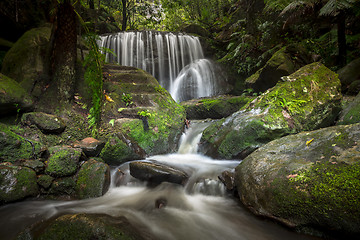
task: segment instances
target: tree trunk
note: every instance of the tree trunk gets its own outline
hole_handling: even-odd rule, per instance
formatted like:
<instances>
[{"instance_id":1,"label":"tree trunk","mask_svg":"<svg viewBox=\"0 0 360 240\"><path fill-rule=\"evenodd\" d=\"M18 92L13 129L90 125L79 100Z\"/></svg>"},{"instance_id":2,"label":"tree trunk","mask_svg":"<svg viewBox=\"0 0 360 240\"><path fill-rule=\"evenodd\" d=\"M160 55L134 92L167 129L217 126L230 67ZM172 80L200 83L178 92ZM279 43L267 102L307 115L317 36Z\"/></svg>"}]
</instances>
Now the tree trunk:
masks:
<instances>
[{"instance_id":1,"label":"tree trunk","mask_svg":"<svg viewBox=\"0 0 360 240\"><path fill-rule=\"evenodd\" d=\"M70 0L64 0L62 4L58 4L57 11L56 20L53 33L53 44L51 54L51 58L52 80L57 89L58 100L62 102L68 102L73 96L74 92L76 68L77 50L76 52L77 36L77 20L76 15Z\"/></svg>"},{"instance_id":2,"label":"tree trunk","mask_svg":"<svg viewBox=\"0 0 360 240\"><path fill-rule=\"evenodd\" d=\"M347 55L346 50L346 41L345 28L346 28L345 24L346 16L344 12L341 12L338 16L337 22L337 26L338 50L338 63L340 67L342 67L346 65L346 59Z\"/></svg>"},{"instance_id":3,"label":"tree trunk","mask_svg":"<svg viewBox=\"0 0 360 240\"><path fill-rule=\"evenodd\" d=\"M123 14L122 18L123 16L122 23L122 31L126 31L127 23L127 0L122 0L122 16Z\"/></svg>"}]
</instances>

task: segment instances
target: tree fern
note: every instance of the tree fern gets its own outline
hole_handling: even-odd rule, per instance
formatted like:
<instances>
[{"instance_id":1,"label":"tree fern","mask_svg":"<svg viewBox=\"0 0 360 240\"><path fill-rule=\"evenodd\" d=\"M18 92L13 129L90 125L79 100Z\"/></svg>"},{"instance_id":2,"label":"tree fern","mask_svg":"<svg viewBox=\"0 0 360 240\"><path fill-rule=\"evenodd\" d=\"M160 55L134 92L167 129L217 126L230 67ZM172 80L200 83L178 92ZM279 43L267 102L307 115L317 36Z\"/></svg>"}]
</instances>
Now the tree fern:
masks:
<instances>
[{"instance_id":1,"label":"tree fern","mask_svg":"<svg viewBox=\"0 0 360 240\"><path fill-rule=\"evenodd\" d=\"M321 8L320 13L320 15L327 16L336 16L342 11L352 8L353 4L358 0L330 0Z\"/></svg>"}]
</instances>

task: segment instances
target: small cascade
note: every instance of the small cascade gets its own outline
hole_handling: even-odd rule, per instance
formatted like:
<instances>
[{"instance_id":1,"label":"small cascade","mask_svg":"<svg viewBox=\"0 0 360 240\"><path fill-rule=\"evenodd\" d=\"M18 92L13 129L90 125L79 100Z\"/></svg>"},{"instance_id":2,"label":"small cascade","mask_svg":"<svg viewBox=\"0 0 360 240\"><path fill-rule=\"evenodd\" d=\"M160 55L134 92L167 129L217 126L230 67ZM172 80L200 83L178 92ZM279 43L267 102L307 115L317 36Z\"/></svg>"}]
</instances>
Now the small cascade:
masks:
<instances>
[{"instance_id":1,"label":"small cascade","mask_svg":"<svg viewBox=\"0 0 360 240\"><path fill-rule=\"evenodd\" d=\"M198 37L182 34L178 34L163 32L146 31L142 32L120 32L116 34L101 36L98 42L100 47L112 50L114 54L106 52L106 61L119 63L120 65L138 67L150 73L157 78L161 86L168 90L172 95L176 101L182 101L190 99L216 95L224 92L221 88L226 80L214 63L205 59L202 47Z\"/></svg>"}]
</instances>

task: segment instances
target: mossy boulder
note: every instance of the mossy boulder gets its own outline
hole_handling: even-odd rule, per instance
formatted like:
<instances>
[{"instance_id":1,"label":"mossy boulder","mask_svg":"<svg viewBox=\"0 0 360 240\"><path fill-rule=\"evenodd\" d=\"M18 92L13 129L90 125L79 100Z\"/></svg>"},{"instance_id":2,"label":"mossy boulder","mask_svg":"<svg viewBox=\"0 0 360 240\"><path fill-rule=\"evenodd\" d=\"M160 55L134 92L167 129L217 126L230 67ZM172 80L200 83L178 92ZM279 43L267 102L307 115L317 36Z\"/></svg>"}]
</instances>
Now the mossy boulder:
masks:
<instances>
[{"instance_id":1,"label":"mossy boulder","mask_svg":"<svg viewBox=\"0 0 360 240\"><path fill-rule=\"evenodd\" d=\"M120 159L125 161L148 155L160 154L175 151L184 126L185 112L184 108L175 102L167 91L161 87L155 78L145 71L131 67L127 67L115 65L104 65L104 89L107 95L102 117L103 121L101 128L104 130L100 133L99 139L107 142L100 156L107 162L112 164ZM118 151L119 155L109 152L108 149L112 149L116 145L121 146L122 151Z\"/></svg>"},{"instance_id":2,"label":"mossy boulder","mask_svg":"<svg viewBox=\"0 0 360 240\"><path fill-rule=\"evenodd\" d=\"M216 119L220 119L226 117L239 110L247 103L254 98L243 96L217 96L217 97L197 99L187 100L189 101L184 101L180 103L185 109L187 119L205 119L209 118Z\"/></svg>"},{"instance_id":3,"label":"mossy boulder","mask_svg":"<svg viewBox=\"0 0 360 240\"><path fill-rule=\"evenodd\" d=\"M337 123L339 125L351 124L360 122L360 92L355 98L355 99L347 104L341 112L339 119Z\"/></svg>"},{"instance_id":4,"label":"mossy boulder","mask_svg":"<svg viewBox=\"0 0 360 240\"><path fill-rule=\"evenodd\" d=\"M33 112L29 113L24 113L21 119L22 124L27 125L34 125L38 127L43 133L45 133L50 134L48 133L57 134L63 132L66 126L65 122L59 117L55 115L43 113L44 112Z\"/></svg>"},{"instance_id":5,"label":"mossy boulder","mask_svg":"<svg viewBox=\"0 0 360 240\"><path fill-rule=\"evenodd\" d=\"M6 125L0 123L0 162L14 162L18 160L28 159L32 159L39 155L41 151L42 145L40 142L32 140L31 141L15 133Z\"/></svg>"},{"instance_id":6,"label":"mossy boulder","mask_svg":"<svg viewBox=\"0 0 360 240\"><path fill-rule=\"evenodd\" d=\"M47 221L43 223L39 223L25 230L18 235L17 239L28 239L51 240L63 239L72 240L91 240L95 239L102 240L114 239L119 240L134 240L149 239L147 234L146 238L141 236L140 231L130 224L128 220L124 217L114 217L103 214L67 214Z\"/></svg>"},{"instance_id":7,"label":"mossy boulder","mask_svg":"<svg viewBox=\"0 0 360 240\"><path fill-rule=\"evenodd\" d=\"M51 31L51 27L42 27L38 28L35 28L28 31L20 38L6 54L3 60L1 72L6 75L14 79L29 93L33 90L39 94L41 91L39 83L40 83L46 70L45 70L47 62L46 62L50 40Z\"/></svg>"},{"instance_id":8,"label":"mossy boulder","mask_svg":"<svg viewBox=\"0 0 360 240\"><path fill-rule=\"evenodd\" d=\"M345 94L345 92L349 94L353 93L357 94L359 92L353 91L353 89L354 86L351 86L354 81L360 80L360 70L359 72L360 66L360 58L354 60L338 71L340 81L341 81L342 86L342 90Z\"/></svg>"},{"instance_id":9,"label":"mossy boulder","mask_svg":"<svg viewBox=\"0 0 360 240\"><path fill-rule=\"evenodd\" d=\"M77 148L73 148L66 146L57 146L49 148L50 156L47 161L45 170L46 174L50 175L54 177L61 177L70 176L76 173L78 169L79 165L80 158L82 155L82 150Z\"/></svg>"},{"instance_id":10,"label":"mossy boulder","mask_svg":"<svg viewBox=\"0 0 360 240\"><path fill-rule=\"evenodd\" d=\"M239 111L227 118L214 123L207 128L203 133L199 149L206 154L218 158L243 158L259 147L268 142L286 135L308 130L312 130L333 125L341 108L341 103L340 82L336 74L320 63L314 63L301 68L296 72L285 78L286 82L280 82L274 87L270 89L245 106Z\"/></svg>"},{"instance_id":11,"label":"mossy boulder","mask_svg":"<svg viewBox=\"0 0 360 240\"><path fill-rule=\"evenodd\" d=\"M79 171L77 181L76 189L77 195L80 199L91 198L99 197L105 194L109 187L110 183L110 169L108 165L104 163L97 161L93 159L90 159L82 165Z\"/></svg>"},{"instance_id":12,"label":"mossy boulder","mask_svg":"<svg viewBox=\"0 0 360 240\"><path fill-rule=\"evenodd\" d=\"M40 175L39 174L37 181L38 185L45 189L46 190L48 190L50 187L54 179L54 178L48 175L44 174Z\"/></svg>"},{"instance_id":13,"label":"mossy boulder","mask_svg":"<svg viewBox=\"0 0 360 240\"><path fill-rule=\"evenodd\" d=\"M4 116L7 114L16 114L22 111L28 111L33 108L33 100L23 88L14 80L0 73L0 116Z\"/></svg>"},{"instance_id":14,"label":"mossy boulder","mask_svg":"<svg viewBox=\"0 0 360 240\"><path fill-rule=\"evenodd\" d=\"M2 163L0 166L0 203L7 203L22 200L27 197L36 197L39 191L38 186L36 182L37 180L35 171L30 168L12 165L11 163Z\"/></svg>"},{"instance_id":15,"label":"mossy boulder","mask_svg":"<svg viewBox=\"0 0 360 240\"><path fill-rule=\"evenodd\" d=\"M309 54L303 46L296 44L291 44L280 49L266 62L265 66L260 69L250 77L246 79L245 83L247 88L251 88L258 92L263 92L272 87L276 85L276 83L280 81L281 77L289 75L293 73L300 68L312 62Z\"/></svg>"},{"instance_id":16,"label":"mossy boulder","mask_svg":"<svg viewBox=\"0 0 360 240\"><path fill-rule=\"evenodd\" d=\"M343 239L348 235L357 237L360 232L360 124L354 124L324 128L310 132L303 132L295 135L291 135L272 141L258 149L243 160L236 169L236 183L240 198L244 205L256 214L277 220L299 231L322 230L339 235Z\"/></svg>"}]
</instances>

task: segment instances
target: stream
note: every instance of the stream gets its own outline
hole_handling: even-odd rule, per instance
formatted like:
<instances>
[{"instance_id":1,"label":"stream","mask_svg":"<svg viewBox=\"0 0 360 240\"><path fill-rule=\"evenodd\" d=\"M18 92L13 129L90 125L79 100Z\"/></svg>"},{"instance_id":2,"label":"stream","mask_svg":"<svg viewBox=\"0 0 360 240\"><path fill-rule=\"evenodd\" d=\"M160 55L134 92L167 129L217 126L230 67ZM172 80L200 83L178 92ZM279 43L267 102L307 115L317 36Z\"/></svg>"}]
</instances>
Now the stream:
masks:
<instances>
[{"instance_id":1,"label":"stream","mask_svg":"<svg viewBox=\"0 0 360 240\"><path fill-rule=\"evenodd\" d=\"M194 122L182 137L178 153L154 156L149 157L143 161L155 161L175 167L188 173L190 178L185 186L165 182L153 188L148 188L146 184L130 176L129 171L129 162L112 169L112 181L109 191L102 197L87 200L67 201L25 201L0 207L0 239L13 239L17 233L35 222L45 220L58 215L70 213L102 213L114 216L124 216L136 227L141 231L161 240L177 239L181 240L218 239L280 240L285 239L315 239L308 236L297 234L271 221L258 218L250 213L240 204L238 200L231 196L217 177L225 170L232 171L241 161L216 160L196 153L198 144L203 130L209 124L205 122ZM157 209L155 202L159 199L166 199L166 206ZM119 184L119 179L115 177L118 171L125 173L124 177Z\"/></svg>"}]
</instances>

